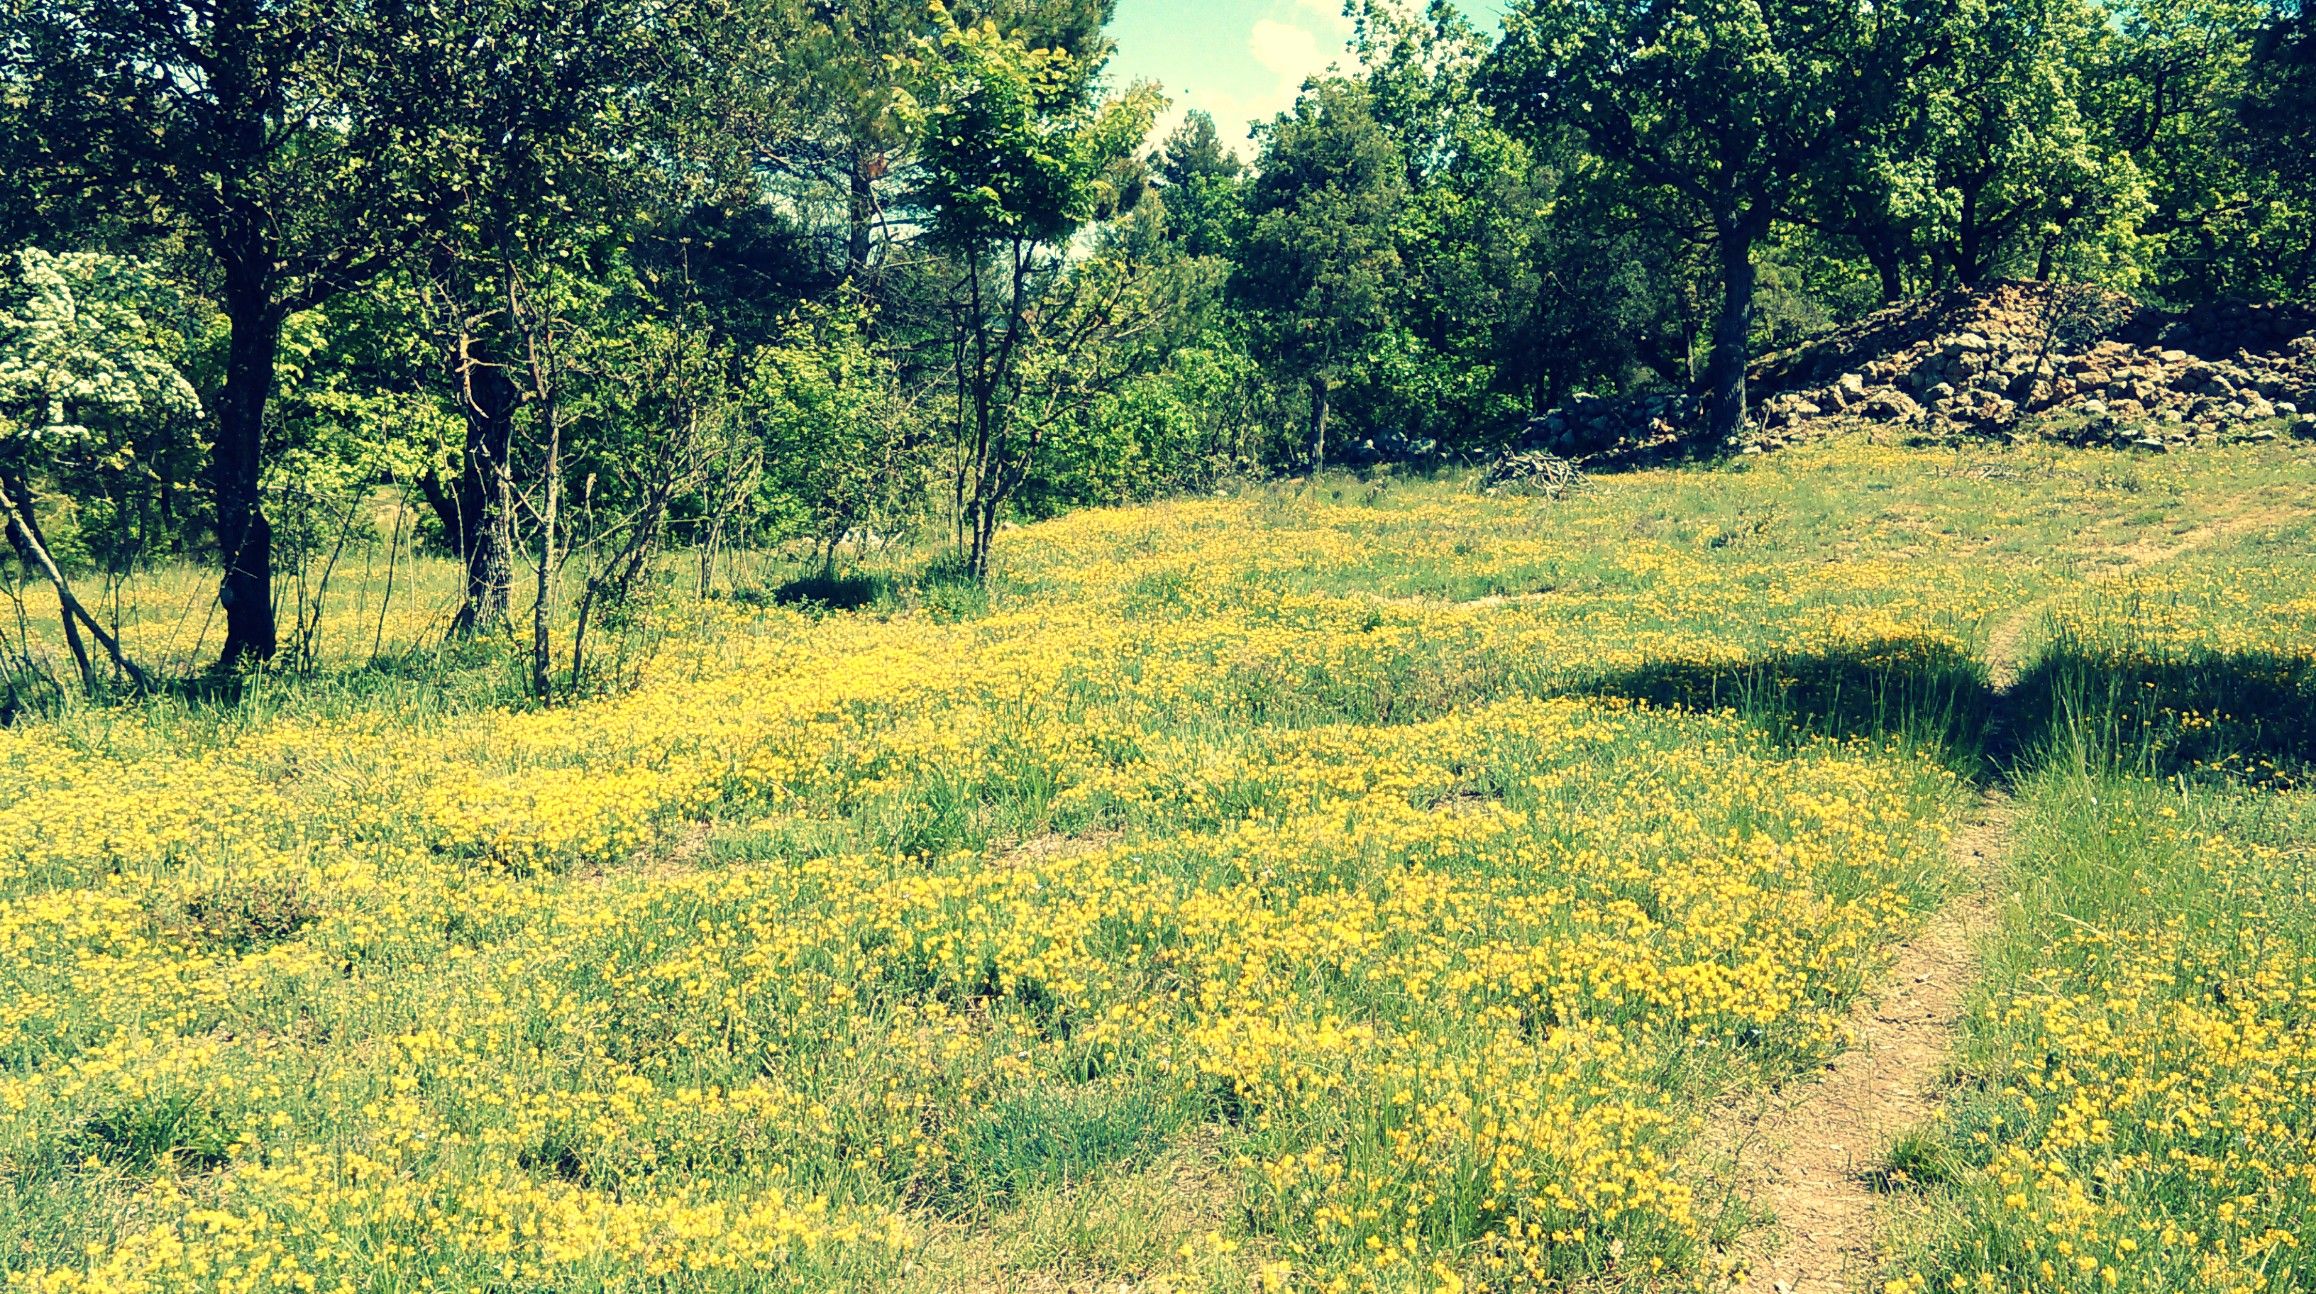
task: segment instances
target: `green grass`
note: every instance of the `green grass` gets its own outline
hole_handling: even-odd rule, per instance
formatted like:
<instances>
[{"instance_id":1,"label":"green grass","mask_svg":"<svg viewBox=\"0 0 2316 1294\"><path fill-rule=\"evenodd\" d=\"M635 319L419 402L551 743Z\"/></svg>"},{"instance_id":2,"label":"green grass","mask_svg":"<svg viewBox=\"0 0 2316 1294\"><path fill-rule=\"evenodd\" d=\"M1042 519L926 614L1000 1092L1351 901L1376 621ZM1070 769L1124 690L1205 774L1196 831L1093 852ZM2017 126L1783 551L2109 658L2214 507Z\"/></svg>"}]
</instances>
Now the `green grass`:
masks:
<instances>
[{"instance_id":1,"label":"green grass","mask_svg":"<svg viewBox=\"0 0 2316 1294\"><path fill-rule=\"evenodd\" d=\"M1647 1191L1684 1180L1695 1118L1734 1085L1781 1081L1818 1063L1886 950L1958 886L1932 828L1999 781L2020 799L2023 836L1952 1119L1902 1140L1882 1180L1915 1223L1893 1275L2037 1286L2050 1218L2005 1211L2004 1152L2064 1153L2105 1227L2191 1225L2249 1192L2263 1224L2298 1229L2307 1213L2246 1164L2166 1177L2169 1151L2237 1153L2226 1126L2132 1132L2148 1165L2049 1141L2061 1118L2028 1081L2121 1082L2030 1011L2048 1000L2110 1001L2118 965L2161 968L2122 1014L2158 1027L2225 1006L2242 966L2296 967L2309 950L2307 752L2308 452L2282 447L2152 462L2039 449L1931 453L1856 447L1609 479L1563 502L1477 498L1461 480L1256 486L1237 497L1079 516L1004 535L991 588L916 556L833 583L770 566L703 606L672 596L673 633L632 692L538 712L505 645L412 637L384 655L110 706L62 704L7 733L14 807L57 804L54 828L17 822L0 907L10 935L0 1121L0 1237L10 1269L75 1268L212 1208L292 1220L314 1206L358 1254L318 1253L313 1230L276 1238L309 1267L384 1289L1100 1288L1165 1279L1181 1289L1251 1289L1270 1263L1345 1275L1403 1240L1422 1256L1379 1287L1431 1290L1435 1261L1472 1276L1526 1260L1575 1289L1703 1287L1743 1208L1570 1207L1523 1253L1491 1172L1577 1182L1589 1162L1626 1162ZM675 1285L618 1256L507 1276L492 1217L760 1202L771 1194L908 1230L903 1246L834 1241L767 1274L704 1270ZM620 831L530 854L493 843L608 802ZM2117 1267L2141 1288L2235 1288L2193 1258ZM2034 659L2008 698L1992 691L1987 642L2022 625ZM2271 1080L2261 1065L2150 1051L2178 1071ZM2281 1036L2305 1037L2309 996L2263 1008ZM2256 1268L2283 1289L2306 1265L2279 1245ZM756 710L790 718L728 738L722 724ZM2277 1137L2307 1139L2305 1109L2279 1105ZM1759 1000L1712 992L1771 967ZM370 1188L402 1191L410 1216L373 1208ZM680 1225L725 1236L731 1217L685 1214Z\"/></svg>"},{"instance_id":2,"label":"green grass","mask_svg":"<svg viewBox=\"0 0 2316 1294\"><path fill-rule=\"evenodd\" d=\"M2020 751L2018 844L2003 879L2003 918L1955 1065L1955 1096L1941 1119L1900 1146L1888 1169L1928 1188L1908 1216L1892 1275L1937 1290L2305 1291L2316 1287L2316 1261L2304 1244L2316 1231L2316 794L2307 789L2316 688L2309 664L2311 554L2288 539L2226 543L2156 573L2148 587L2094 596L2052 636L2015 701L2037 726Z\"/></svg>"}]
</instances>

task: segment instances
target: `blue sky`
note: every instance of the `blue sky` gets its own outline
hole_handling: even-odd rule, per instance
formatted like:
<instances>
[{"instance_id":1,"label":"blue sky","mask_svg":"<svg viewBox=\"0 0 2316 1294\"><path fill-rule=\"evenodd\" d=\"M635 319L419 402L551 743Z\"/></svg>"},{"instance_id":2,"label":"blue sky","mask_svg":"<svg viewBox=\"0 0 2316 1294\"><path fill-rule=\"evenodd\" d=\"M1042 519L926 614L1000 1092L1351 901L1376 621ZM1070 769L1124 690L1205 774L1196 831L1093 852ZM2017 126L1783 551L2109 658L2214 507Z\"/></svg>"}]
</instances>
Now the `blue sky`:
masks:
<instances>
[{"instance_id":1,"label":"blue sky","mask_svg":"<svg viewBox=\"0 0 2316 1294\"><path fill-rule=\"evenodd\" d=\"M1119 83L1145 79L1160 82L1175 103L1160 125L1160 138L1189 110L1200 107L1214 115L1227 141L1243 142L1248 123L1289 108L1303 79L1342 58L1352 24L1341 14L1341 0L1120 0L1110 31L1119 48L1109 71ZM1494 0L1465 0L1465 7L1476 14L1492 14L1501 8Z\"/></svg>"}]
</instances>

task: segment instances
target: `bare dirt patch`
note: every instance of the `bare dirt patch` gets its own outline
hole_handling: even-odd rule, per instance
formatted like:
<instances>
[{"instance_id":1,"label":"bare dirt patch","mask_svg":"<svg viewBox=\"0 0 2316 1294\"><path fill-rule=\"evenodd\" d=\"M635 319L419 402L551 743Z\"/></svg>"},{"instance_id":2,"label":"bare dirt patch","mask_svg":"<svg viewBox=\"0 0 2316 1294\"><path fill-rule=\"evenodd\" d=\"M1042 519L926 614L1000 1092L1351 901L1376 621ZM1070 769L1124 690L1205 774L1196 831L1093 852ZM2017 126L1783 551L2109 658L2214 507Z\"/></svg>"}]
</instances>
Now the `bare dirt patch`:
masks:
<instances>
[{"instance_id":1,"label":"bare dirt patch","mask_svg":"<svg viewBox=\"0 0 2316 1294\"><path fill-rule=\"evenodd\" d=\"M2277 530L2303 519L2307 512L2292 507L2271 505L2253 508L2213 523L2195 527L2184 532L2150 537L2111 550L2107 558L2111 567L2125 573L2132 573L2181 558L2197 551L2260 532Z\"/></svg>"},{"instance_id":2,"label":"bare dirt patch","mask_svg":"<svg viewBox=\"0 0 2316 1294\"><path fill-rule=\"evenodd\" d=\"M1896 1139L1929 1119L1941 1100L1939 1088L1977 972L1976 946L1994 919L1987 887L2009 845L2011 808L2006 796L1991 791L1951 845L1958 866L1982 884L1949 904L1918 937L1899 948L1883 990L1854 1011L1850 1024L1857 1042L1819 1073L1759 1097L1735 1115L1722 1135L1733 1145L1736 1185L1773 1227L1750 1235L1738 1253L1745 1271L1737 1288L1762 1294L1826 1294L1869 1289L1876 1270L1875 1240L1881 1216L1873 1174Z\"/></svg>"},{"instance_id":3,"label":"bare dirt patch","mask_svg":"<svg viewBox=\"0 0 2316 1294\"><path fill-rule=\"evenodd\" d=\"M1092 853L1124 840L1124 832L1113 829L1105 829L1076 835L1052 831L1042 831L991 852L991 866L996 869L1033 868L1060 860Z\"/></svg>"}]
</instances>

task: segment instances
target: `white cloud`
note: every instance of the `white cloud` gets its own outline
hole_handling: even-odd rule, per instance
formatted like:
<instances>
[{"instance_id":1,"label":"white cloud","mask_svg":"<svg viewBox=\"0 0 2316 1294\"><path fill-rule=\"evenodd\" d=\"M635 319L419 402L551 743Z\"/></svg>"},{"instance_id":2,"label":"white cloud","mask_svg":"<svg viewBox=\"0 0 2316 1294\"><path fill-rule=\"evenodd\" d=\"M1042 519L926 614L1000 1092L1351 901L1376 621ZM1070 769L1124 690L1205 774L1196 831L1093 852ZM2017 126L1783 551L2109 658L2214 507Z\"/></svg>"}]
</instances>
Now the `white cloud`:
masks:
<instances>
[{"instance_id":1,"label":"white cloud","mask_svg":"<svg viewBox=\"0 0 2316 1294\"><path fill-rule=\"evenodd\" d=\"M1250 49L1258 63L1282 81L1298 85L1307 76L1323 67L1326 61L1318 34L1307 27L1290 25L1266 18L1255 22L1250 38Z\"/></svg>"},{"instance_id":2,"label":"white cloud","mask_svg":"<svg viewBox=\"0 0 2316 1294\"><path fill-rule=\"evenodd\" d=\"M1244 48L1268 78L1223 89L1211 85L1176 88L1171 108L1161 117L1151 138L1163 141L1194 108L1213 115L1224 140L1244 156L1252 156L1247 127L1291 109L1304 81L1341 61L1354 24L1343 15L1340 0L1273 0L1270 16L1258 18L1247 32Z\"/></svg>"}]
</instances>

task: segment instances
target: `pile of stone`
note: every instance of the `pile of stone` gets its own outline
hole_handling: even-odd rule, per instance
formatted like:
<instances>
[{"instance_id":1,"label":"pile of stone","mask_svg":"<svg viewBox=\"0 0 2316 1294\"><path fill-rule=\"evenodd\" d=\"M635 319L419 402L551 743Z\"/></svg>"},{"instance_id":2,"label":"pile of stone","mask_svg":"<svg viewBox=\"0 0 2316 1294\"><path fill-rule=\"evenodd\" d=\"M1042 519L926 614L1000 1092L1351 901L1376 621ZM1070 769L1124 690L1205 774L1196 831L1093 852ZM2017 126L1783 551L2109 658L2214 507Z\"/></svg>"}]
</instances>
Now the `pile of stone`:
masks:
<instances>
[{"instance_id":1,"label":"pile of stone","mask_svg":"<svg viewBox=\"0 0 2316 1294\"><path fill-rule=\"evenodd\" d=\"M2213 305L2178 316L2143 306L2124 296L2082 286L2022 283L1944 295L1883 310L1755 365L1750 376L1755 420L1742 447L1769 450L1846 425L1877 424L1931 439L2044 436L2079 443L2159 448L2295 435L2316 439L2316 311L2277 306ZM1646 395L1608 399L1582 397L1532 424L1524 443L1573 458L1590 457L1666 443L1698 428L1699 409L1683 395Z\"/></svg>"},{"instance_id":2,"label":"pile of stone","mask_svg":"<svg viewBox=\"0 0 2316 1294\"><path fill-rule=\"evenodd\" d=\"M1505 453L1485 472L1477 483L1481 492L1491 494L1512 494L1559 499L1587 484L1587 476L1576 464L1549 451L1526 450Z\"/></svg>"},{"instance_id":3,"label":"pile of stone","mask_svg":"<svg viewBox=\"0 0 2316 1294\"><path fill-rule=\"evenodd\" d=\"M2081 443L2120 443L2156 447L2295 434L2316 436L2316 316L2286 307L2216 306L2173 317L2091 287L2008 283L1985 293L1951 295L1935 303L1897 308L1755 366L1760 422L1756 442L1767 448L1834 417L1908 427L1936 437L2046 435Z\"/></svg>"},{"instance_id":4,"label":"pile of stone","mask_svg":"<svg viewBox=\"0 0 2316 1294\"><path fill-rule=\"evenodd\" d=\"M1673 440L1695 425L1701 413L1695 401L1683 394L1646 392L1609 398L1578 393L1571 402L1531 421L1521 445L1565 458L1591 457L1622 448L1653 445Z\"/></svg>"}]
</instances>

